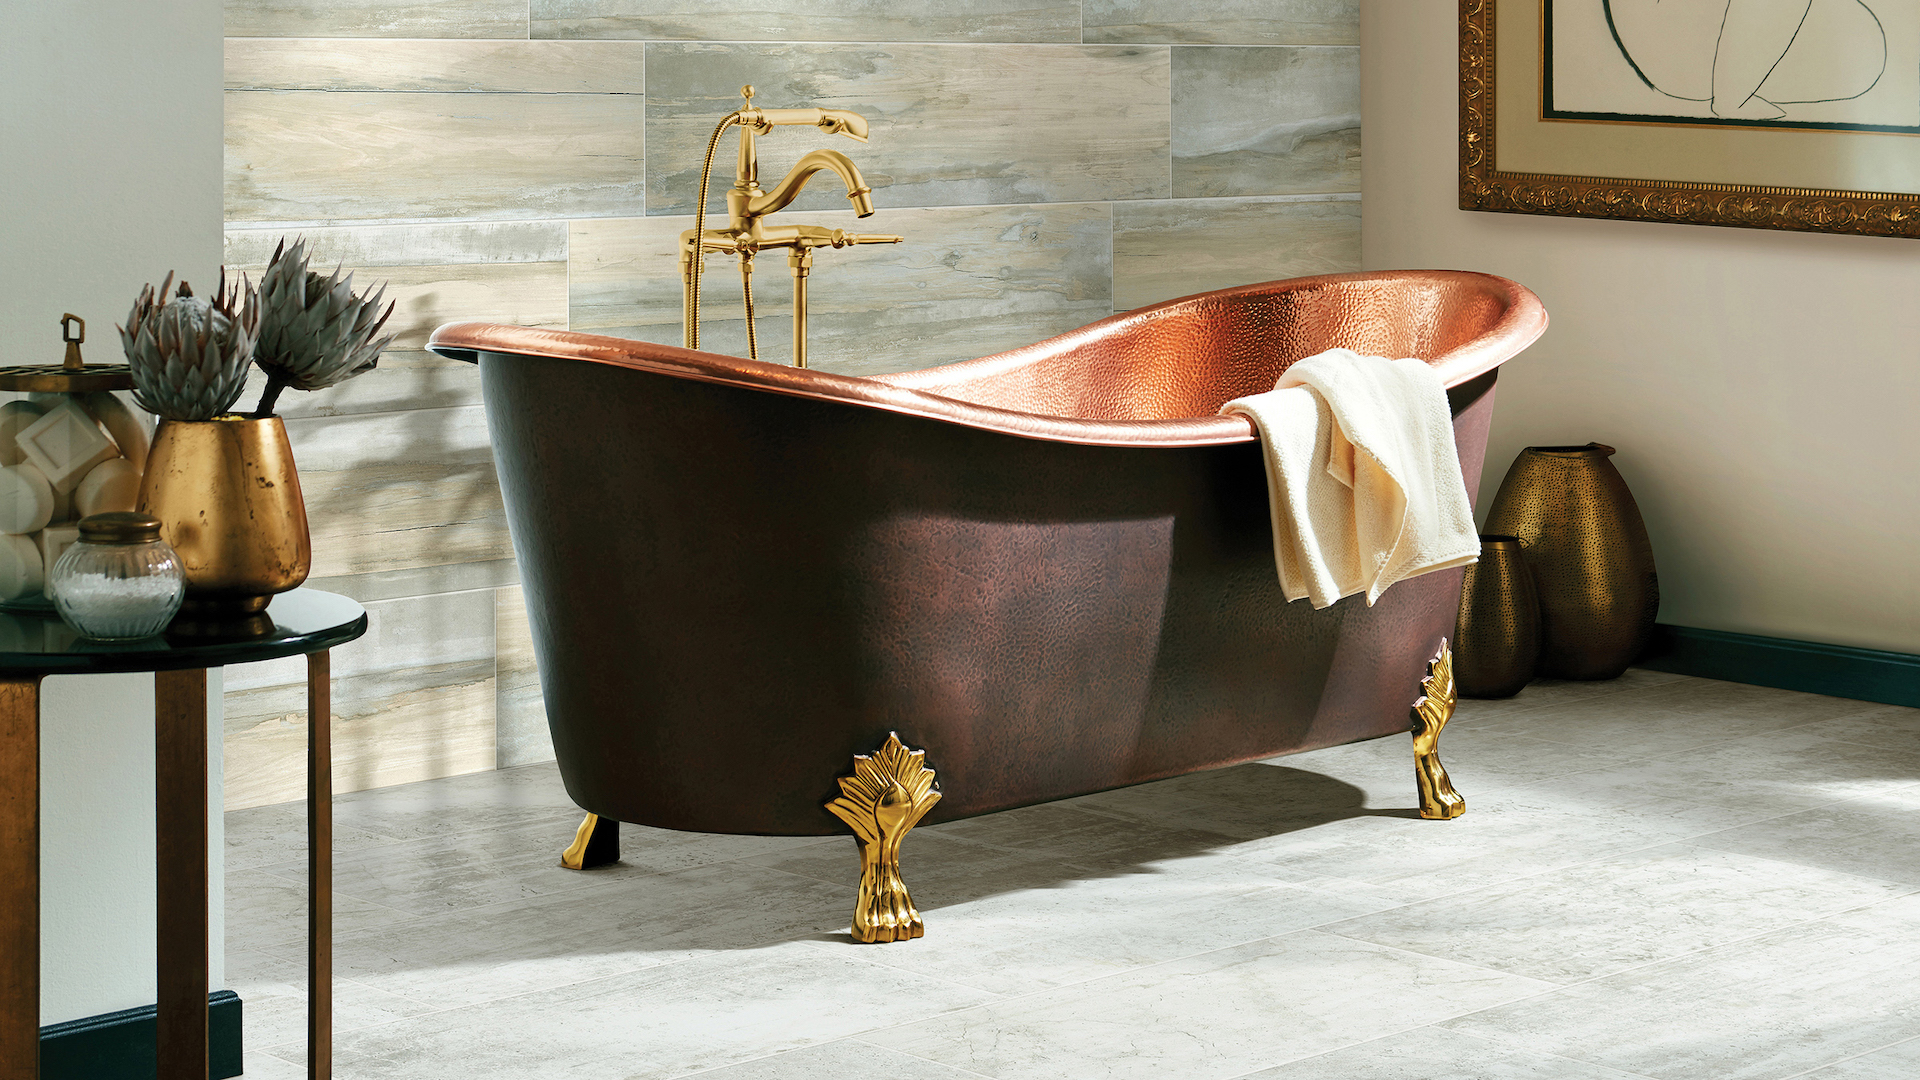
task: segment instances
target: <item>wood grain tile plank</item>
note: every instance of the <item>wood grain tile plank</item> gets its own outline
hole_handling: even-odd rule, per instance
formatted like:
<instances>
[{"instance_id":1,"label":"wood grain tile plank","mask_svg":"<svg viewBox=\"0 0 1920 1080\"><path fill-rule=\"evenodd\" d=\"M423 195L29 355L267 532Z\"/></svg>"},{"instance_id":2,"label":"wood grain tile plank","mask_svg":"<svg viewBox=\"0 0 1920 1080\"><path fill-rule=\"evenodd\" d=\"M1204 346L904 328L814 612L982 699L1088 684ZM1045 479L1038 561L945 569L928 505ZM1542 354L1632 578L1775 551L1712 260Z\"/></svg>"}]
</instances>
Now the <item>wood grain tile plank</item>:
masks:
<instances>
[{"instance_id":1,"label":"wood grain tile plank","mask_svg":"<svg viewBox=\"0 0 1920 1080\"><path fill-rule=\"evenodd\" d=\"M524 219L609 216L634 213L641 204L645 110L642 96L623 94L470 94L289 91L226 91L226 211L228 223L325 224L446 219Z\"/></svg>"},{"instance_id":2,"label":"wood grain tile plank","mask_svg":"<svg viewBox=\"0 0 1920 1080\"><path fill-rule=\"evenodd\" d=\"M229 37L296 38L340 37L435 38L527 38L527 0L225 0L225 34Z\"/></svg>"},{"instance_id":3,"label":"wood grain tile plank","mask_svg":"<svg viewBox=\"0 0 1920 1080\"><path fill-rule=\"evenodd\" d=\"M901 0L879 5L866 0L765 0L746 7L731 0L682 0L669 4L622 0L531 0L531 34L534 38L616 38L661 40L748 41L885 41L1076 42L1080 41L1080 5L1078 0Z\"/></svg>"},{"instance_id":4,"label":"wood grain tile plank","mask_svg":"<svg viewBox=\"0 0 1920 1080\"><path fill-rule=\"evenodd\" d=\"M1003 351L1067 331L1110 315L1109 208L1103 203L1027 206L956 207L882 211L861 222L845 211L783 214L791 222L896 233L909 238L901 244L817 252L810 284L810 361L818 369L860 375L911 369ZM580 220L571 224L573 328L672 344L681 342L680 285L674 245L692 218ZM703 348L744 356L745 336L737 266L728 258L712 258L703 284ZM791 281L783 256L764 257L754 276L762 359L786 362L791 341Z\"/></svg>"},{"instance_id":5,"label":"wood grain tile plank","mask_svg":"<svg viewBox=\"0 0 1920 1080\"><path fill-rule=\"evenodd\" d=\"M229 37L225 44L225 86L231 90L412 91L425 92L644 93L644 46L637 42L594 42L487 40L400 40L317 38L286 39Z\"/></svg>"},{"instance_id":6,"label":"wood grain tile plank","mask_svg":"<svg viewBox=\"0 0 1920 1080\"><path fill-rule=\"evenodd\" d=\"M740 85L755 84L761 105L842 108L859 112L871 122L871 142L864 146L808 128L781 129L759 141L762 184L770 188L803 153L824 145L847 153L861 169L879 207L1087 201L1163 197L1169 194L1169 49L1152 46L882 44L878 45L654 44L648 46L647 214L691 214L702 156L715 122L738 106ZM830 174L819 174L793 206L799 209L845 209L845 191ZM711 207L724 207L721 193L731 181L734 142L731 137L718 160Z\"/></svg>"},{"instance_id":7,"label":"wood grain tile plank","mask_svg":"<svg viewBox=\"0 0 1920 1080\"><path fill-rule=\"evenodd\" d=\"M297 229L230 227L225 232L224 262L231 267L264 267L281 237L304 236L317 261L339 262L351 267L456 266L480 263L565 262L567 233L564 221L440 222L424 224L323 227L305 227Z\"/></svg>"},{"instance_id":8,"label":"wood grain tile plank","mask_svg":"<svg viewBox=\"0 0 1920 1080\"><path fill-rule=\"evenodd\" d=\"M1113 241L1115 310L1126 310L1200 292L1269 280L1360 270L1361 205L1358 200L1207 199L1116 204Z\"/></svg>"},{"instance_id":9,"label":"wood grain tile plank","mask_svg":"<svg viewBox=\"0 0 1920 1080\"><path fill-rule=\"evenodd\" d=\"M1358 0L1084 0L1084 39L1088 42L1189 43L1250 45L1359 45Z\"/></svg>"},{"instance_id":10,"label":"wood grain tile plank","mask_svg":"<svg viewBox=\"0 0 1920 1080\"><path fill-rule=\"evenodd\" d=\"M512 552L482 411L478 406L353 416L300 418L287 422L308 511L314 554L312 576L316 578L511 558Z\"/></svg>"},{"instance_id":11,"label":"wood grain tile plank","mask_svg":"<svg viewBox=\"0 0 1920 1080\"><path fill-rule=\"evenodd\" d=\"M1360 108L1359 49L1346 47L1261 48L1220 47L1178 47L1173 49L1173 196L1183 198L1359 191L1360 179Z\"/></svg>"},{"instance_id":12,"label":"wood grain tile plank","mask_svg":"<svg viewBox=\"0 0 1920 1080\"><path fill-rule=\"evenodd\" d=\"M333 685L333 784L337 794L495 768L492 663L478 662L441 668L337 678ZM225 805L230 810L303 798L306 716L304 688L276 687L227 693L223 702L227 717Z\"/></svg>"},{"instance_id":13,"label":"wood grain tile plank","mask_svg":"<svg viewBox=\"0 0 1920 1080\"><path fill-rule=\"evenodd\" d=\"M493 768L494 762L494 632L491 590L367 603L370 627L363 639L334 651L333 696L334 784L339 793ZM224 700L228 809L300 798L306 733L306 701L302 667L275 663L236 668Z\"/></svg>"}]
</instances>

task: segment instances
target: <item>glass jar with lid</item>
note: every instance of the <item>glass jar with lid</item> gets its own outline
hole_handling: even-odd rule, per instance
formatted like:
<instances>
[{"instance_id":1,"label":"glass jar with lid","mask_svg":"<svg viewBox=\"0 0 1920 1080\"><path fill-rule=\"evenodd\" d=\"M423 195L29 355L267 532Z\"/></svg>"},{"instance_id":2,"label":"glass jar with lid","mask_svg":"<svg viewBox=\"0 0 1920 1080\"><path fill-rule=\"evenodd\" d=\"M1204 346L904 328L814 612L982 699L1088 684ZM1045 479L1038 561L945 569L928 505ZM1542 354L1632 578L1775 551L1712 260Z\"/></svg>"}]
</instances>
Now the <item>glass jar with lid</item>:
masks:
<instances>
[{"instance_id":1,"label":"glass jar with lid","mask_svg":"<svg viewBox=\"0 0 1920 1080\"><path fill-rule=\"evenodd\" d=\"M176 552L161 537L160 519L137 512L108 512L80 519L77 542L69 545L54 566L49 583L55 607L62 619L84 636L103 641L136 640L164 631L179 609L185 593L184 571Z\"/></svg>"}]
</instances>

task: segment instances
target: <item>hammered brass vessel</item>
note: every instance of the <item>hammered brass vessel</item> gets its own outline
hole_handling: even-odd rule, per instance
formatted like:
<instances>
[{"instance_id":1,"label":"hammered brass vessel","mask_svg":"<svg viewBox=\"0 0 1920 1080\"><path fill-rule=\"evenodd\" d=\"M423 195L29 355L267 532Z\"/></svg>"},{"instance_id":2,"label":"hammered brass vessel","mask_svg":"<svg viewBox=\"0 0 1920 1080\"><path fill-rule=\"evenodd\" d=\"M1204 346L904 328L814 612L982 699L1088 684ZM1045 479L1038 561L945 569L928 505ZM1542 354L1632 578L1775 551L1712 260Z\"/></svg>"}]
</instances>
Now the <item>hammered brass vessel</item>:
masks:
<instances>
[{"instance_id":1,"label":"hammered brass vessel","mask_svg":"<svg viewBox=\"0 0 1920 1080\"><path fill-rule=\"evenodd\" d=\"M1540 619L1538 594L1521 542L1516 536L1482 534L1480 561L1466 567L1460 609L1456 624L1454 673L1459 696L1474 698L1505 698L1516 694L1533 678L1540 648Z\"/></svg>"},{"instance_id":2,"label":"hammered brass vessel","mask_svg":"<svg viewBox=\"0 0 1920 1080\"><path fill-rule=\"evenodd\" d=\"M139 509L163 521L163 535L180 556L188 590L182 613L193 615L240 615L263 610L273 595L298 587L310 573L311 551L308 524L292 452L281 419L228 416L206 421L162 421L155 434L139 496Z\"/></svg>"},{"instance_id":3,"label":"hammered brass vessel","mask_svg":"<svg viewBox=\"0 0 1920 1080\"><path fill-rule=\"evenodd\" d=\"M1516 458L1490 508L1485 527L1487 533L1513 535L1523 542L1539 596L1541 646L1537 673L1561 679L1600 680L1618 677L1648 646L1660 602L1652 547L1641 514L1622 476L1610 461L1613 447L1591 442L1583 446L1529 446Z\"/></svg>"}]
</instances>

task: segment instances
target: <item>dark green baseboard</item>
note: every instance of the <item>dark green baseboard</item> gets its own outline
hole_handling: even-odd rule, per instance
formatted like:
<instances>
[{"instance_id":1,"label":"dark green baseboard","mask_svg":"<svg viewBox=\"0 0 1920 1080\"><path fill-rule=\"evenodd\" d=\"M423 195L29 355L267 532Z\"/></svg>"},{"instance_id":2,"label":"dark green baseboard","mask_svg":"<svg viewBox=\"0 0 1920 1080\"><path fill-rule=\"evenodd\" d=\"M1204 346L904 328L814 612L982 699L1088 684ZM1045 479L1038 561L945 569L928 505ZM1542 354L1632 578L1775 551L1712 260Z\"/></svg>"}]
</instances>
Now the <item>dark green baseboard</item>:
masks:
<instances>
[{"instance_id":1,"label":"dark green baseboard","mask_svg":"<svg viewBox=\"0 0 1920 1080\"><path fill-rule=\"evenodd\" d=\"M41 1080L152 1080L157 1074L156 1029L156 1007L150 1005L41 1027ZM242 1001L232 990L221 990L209 996L209 1080L222 1080L242 1074Z\"/></svg>"},{"instance_id":2,"label":"dark green baseboard","mask_svg":"<svg viewBox=\"0 0 1920 1080\"><path fill-rule=\"evenodd\" d=\"M1660 624L1650 651L1636 666L1676 673L1910 707L1920 707L1920 656Z\"/></svg>"}]
</instances>

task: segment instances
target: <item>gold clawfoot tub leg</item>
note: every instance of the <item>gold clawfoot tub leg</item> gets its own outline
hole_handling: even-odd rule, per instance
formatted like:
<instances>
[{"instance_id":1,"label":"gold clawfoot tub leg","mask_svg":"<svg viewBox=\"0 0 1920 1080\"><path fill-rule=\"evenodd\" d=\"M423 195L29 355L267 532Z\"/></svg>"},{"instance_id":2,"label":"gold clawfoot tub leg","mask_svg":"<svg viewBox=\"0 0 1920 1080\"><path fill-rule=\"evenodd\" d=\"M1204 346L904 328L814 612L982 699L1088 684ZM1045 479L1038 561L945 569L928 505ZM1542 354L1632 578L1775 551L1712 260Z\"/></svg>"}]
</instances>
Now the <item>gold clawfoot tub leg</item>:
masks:
<instances>
[{"instance_id":1,"label":"gold clawfoot tub leg","mask_svg":"<svg viewBox=\"0 0 1920 1080\"><path fill-rule=\"evenodd\" d=\"M560 866L573 870L586 870L616 863L619 858L618 822L589 813L579 827L573 842L562 854Z\"/></svg>"},{"instance_id":2,"label":"gold clawfoot tub leg","mask_svg":"<svg viewBox=\"0 0 1920 1080\"><path fill-rule=\"evenodd\" d=\"M1462 815L1466 808L1465 800L1454 789L1437 752L1438 738L1454 712L1456 697L1449 644L1443 640L1439 655L1429 663L1429 674L1422 682L1423 696L1413 704L1413 737L1421 817L1429 819L1450 819Z\"/></svg>"},{"instance_id":3,"label":"gold clawfoot tub leg","mask_svg":"<svg viewBox=\"0 0 1920 1080\"><path fill-rule=\"evenodd\" d=\"M851 934L860 943L902 941L923 936L925 927L900 875L899 854L903 837L942 797L935 785L935 773L924 765L925 751L907 749L892 732L884 746L873 755L855 755L853 776L838 778L842 794L826 803L826 809L851 826L858 840L862 861L862 875Z\"/></svg>"}]
</instances>

